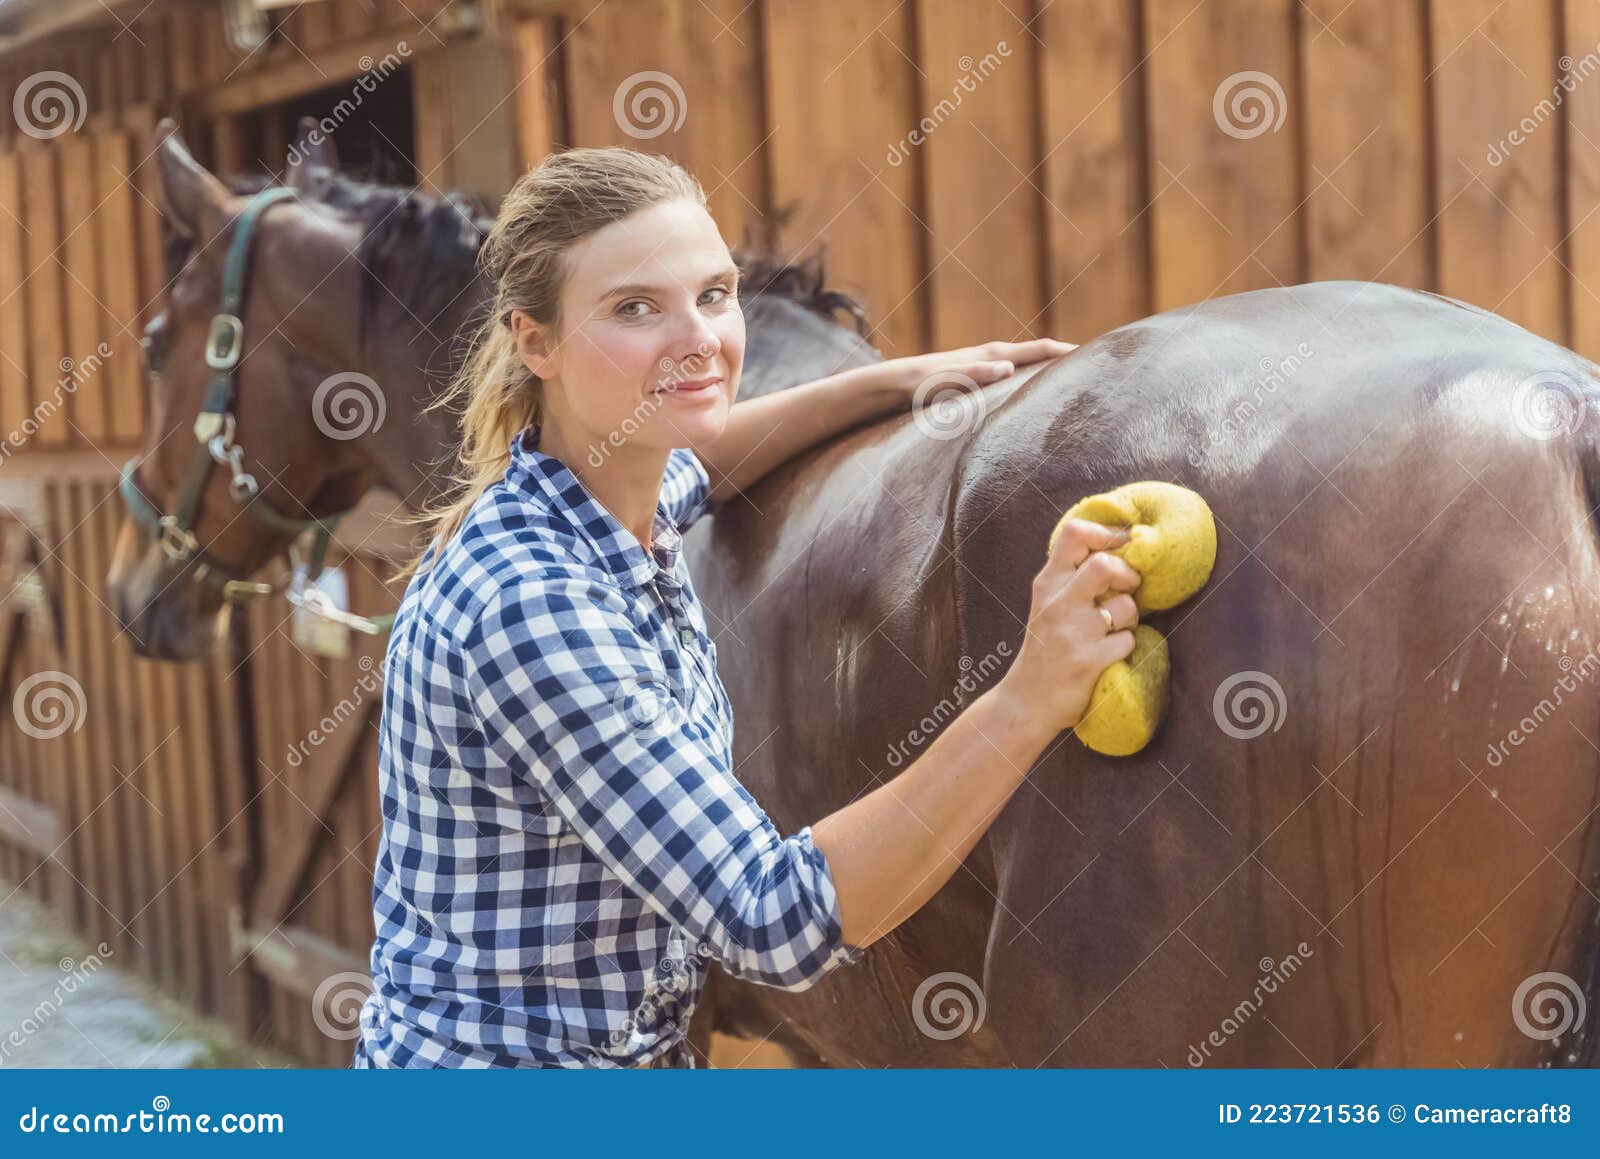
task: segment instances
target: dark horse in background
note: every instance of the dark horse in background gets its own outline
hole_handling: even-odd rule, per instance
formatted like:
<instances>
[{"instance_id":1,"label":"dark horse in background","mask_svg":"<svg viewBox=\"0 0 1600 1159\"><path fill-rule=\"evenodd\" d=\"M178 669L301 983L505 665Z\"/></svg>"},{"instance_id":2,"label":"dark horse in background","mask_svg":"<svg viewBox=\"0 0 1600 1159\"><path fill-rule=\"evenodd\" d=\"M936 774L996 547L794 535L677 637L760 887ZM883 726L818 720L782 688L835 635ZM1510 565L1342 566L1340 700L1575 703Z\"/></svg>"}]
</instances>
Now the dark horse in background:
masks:
<instances>
[{"instance_id":1,"label":"dark horse in background","mask_svg":"<svg viewBox=\"0 0 1600 1159\"><path fill-rule=\"evenodd\" d=\"M785 832L818 819L892 775L1014 655L1048 534L1061 511L1081 496L1149 477L1199 490L1215 510L1220 543L1215 575L1197 598L1149 620L1170 637L1169 714L1152 745L1129 759L1102 758L1062 734L946 889L853 967L799 994L713 979L694 1026L773 1040L800 1060L835 1065L1593 1065L1595 1058L1600 703L1594 681L1600 626L1600 458L1595 365L1496 316L1440 297L1376 284L1322 283L1216 299L1125 326L983 394L981 407L879 421L796 458L692 532L693 563L737 715L737 772ZM342 509L380 483L411 504L433 497L452 439L443 415L422 416L448 370L453 337L485 299L472 259L486 222L463 202L356 183L315 162L291 178L303 195L264 218L250 285L237 433L274 504L319 514ZM151 327L151 360L162 381L141 467L146 488L170 500L205 379L201 356L228 233L243 202L165 133L159 156L176 250L169 304ZM817 266L755 270L746 289L749 343L741 393L753 396L880 357L834 314ZM209 647L222 604L216 591L188 582L130 524L108 577L115 608L145 654L185 660ZM310 391L330 374L361 370L383 385L389 420L374 437L338 442L312 425ZM196 536L240 569L262 568L285 544L237 515L220 478L207 493Z\"/></svg>"}]
</instances>

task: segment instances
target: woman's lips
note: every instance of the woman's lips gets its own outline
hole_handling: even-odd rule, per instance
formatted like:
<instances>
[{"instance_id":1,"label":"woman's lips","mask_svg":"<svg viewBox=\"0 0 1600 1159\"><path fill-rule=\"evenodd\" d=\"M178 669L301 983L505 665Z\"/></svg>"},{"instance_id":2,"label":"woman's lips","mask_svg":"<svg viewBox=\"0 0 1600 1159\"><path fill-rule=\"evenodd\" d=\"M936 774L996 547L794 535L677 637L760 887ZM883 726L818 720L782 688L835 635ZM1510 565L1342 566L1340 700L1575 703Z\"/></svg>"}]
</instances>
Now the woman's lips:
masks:
<instances>
[{"instance_id":1,"label":"woman's lips","mask_svg":"<svg viewBox=\"0 0 1600 1159\"><path fill-rule=\"evenodd\" d=\"M724 380L720 377L715 377L667 384L658 388L655 393L690 400L713 397Z\"/></svg>"}]
</instances>

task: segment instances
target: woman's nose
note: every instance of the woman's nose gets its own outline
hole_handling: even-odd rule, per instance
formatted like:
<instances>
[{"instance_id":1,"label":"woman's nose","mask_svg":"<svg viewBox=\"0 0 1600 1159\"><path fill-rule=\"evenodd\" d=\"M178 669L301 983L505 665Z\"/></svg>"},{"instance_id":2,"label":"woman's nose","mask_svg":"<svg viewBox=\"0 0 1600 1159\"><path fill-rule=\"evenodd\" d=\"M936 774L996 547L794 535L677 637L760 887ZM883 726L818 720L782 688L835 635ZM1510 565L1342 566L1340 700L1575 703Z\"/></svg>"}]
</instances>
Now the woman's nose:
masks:
<instances>
[{"instance_id":1,"label":"woman's nose","mask_svg":"<svg viewBox=\"0 0 1600 1159\"><path fill-rule=\"evenodd\" d=\"M721 351L721 339L698 310L691 312L679 329L669 350L669 356L676 366L694 371L706 365Z\"/></svg>"}]
</instances>

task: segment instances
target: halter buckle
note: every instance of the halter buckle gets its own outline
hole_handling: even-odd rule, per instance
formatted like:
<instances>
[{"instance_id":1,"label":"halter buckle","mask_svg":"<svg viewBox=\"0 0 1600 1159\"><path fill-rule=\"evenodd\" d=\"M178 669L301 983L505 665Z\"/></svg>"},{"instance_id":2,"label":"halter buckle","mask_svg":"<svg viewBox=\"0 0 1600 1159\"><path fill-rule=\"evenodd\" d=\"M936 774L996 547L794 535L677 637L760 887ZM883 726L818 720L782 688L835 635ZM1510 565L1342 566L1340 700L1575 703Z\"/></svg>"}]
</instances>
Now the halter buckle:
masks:
<instances>
[{"instance_id":1,"label":"halter buckle","mask_svg":"<svg viewBox=\"0 0 1600 1159\"><path fill-rule=\"evenodd\" d=\"M225 371L234 369L239 360L242 348L242 320L232 313L217 313L211 320L205 351L205 363L213 370Z\"/></svg>"},{"instance_id":2,"label":"halter buckle","mask_svg":"<svg viewBox=\"0 0 1600 1159\"><path fill-rule=\"evenodd\" d=\"M181 563L198 549L198 542L192 534L179 526L177 517L169 514L161 517L159 521L159 539L163 550L170 560Z\"/></svg>"}]
</instances>

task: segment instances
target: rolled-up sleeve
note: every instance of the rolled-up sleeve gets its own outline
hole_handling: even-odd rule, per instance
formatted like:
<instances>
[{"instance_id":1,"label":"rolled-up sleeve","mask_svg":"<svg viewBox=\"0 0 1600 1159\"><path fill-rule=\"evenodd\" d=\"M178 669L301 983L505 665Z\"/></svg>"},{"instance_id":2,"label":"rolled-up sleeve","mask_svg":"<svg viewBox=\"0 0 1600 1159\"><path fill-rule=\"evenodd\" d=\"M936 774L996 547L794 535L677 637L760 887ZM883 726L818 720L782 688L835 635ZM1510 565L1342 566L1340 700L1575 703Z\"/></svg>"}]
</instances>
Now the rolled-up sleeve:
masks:
<instances>
[{"instance_id":1,"label":"rolled-up sleeve","mask_svg":"<svg viewBox=\"0 0 1600 1159\"><path fill-rule=\"evenodd\" d=\"M726 745L694 726L650 662L649 643L636 631L620 592L577 568L522 577L493 595L461 642L464 685L489 751L539 788L591 853L660 915L689 934L731 974L791 991L808 988L837 965L858 961L863 949L844 943L834 879L808 827L785 839L729 768Z\"/></svg>"}]
</instances>

